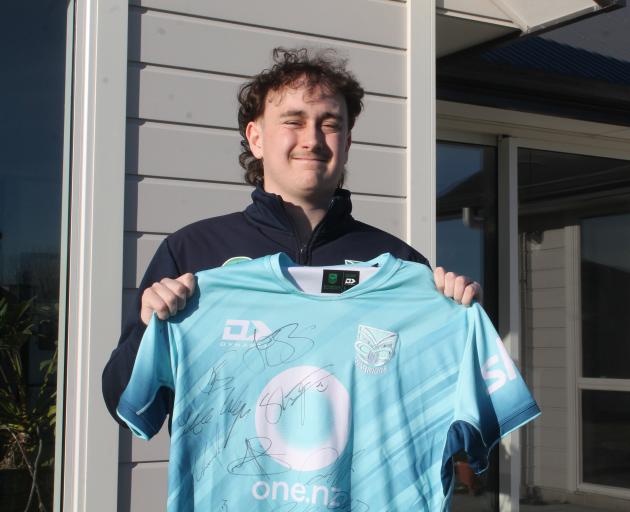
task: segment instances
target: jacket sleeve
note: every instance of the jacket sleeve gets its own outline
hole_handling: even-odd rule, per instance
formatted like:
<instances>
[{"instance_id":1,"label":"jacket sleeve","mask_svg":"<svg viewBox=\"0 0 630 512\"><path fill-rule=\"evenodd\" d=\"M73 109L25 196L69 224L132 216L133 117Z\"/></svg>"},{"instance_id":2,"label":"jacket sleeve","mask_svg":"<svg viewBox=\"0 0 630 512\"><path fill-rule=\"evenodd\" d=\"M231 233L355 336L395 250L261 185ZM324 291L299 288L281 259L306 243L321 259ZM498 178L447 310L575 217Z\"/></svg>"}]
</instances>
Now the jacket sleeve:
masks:
<instances>
[{"instance_id":1,"label":"jacket sleeve","mask_svg":"<svg viewBox=\"0 0 630 512\"><path fill-rule=\"evenodd\" d=\"M118 417L116 410L121 396L129 382L140 343L146 328L140 317L141 297L146 288L166 277L175 278L182 274L169 247L168 238L162 242L151 261L142 280L134 299L123 312L123 328L119 341L103 371L102 378L102 390L104 399L109 412L118 423L127 428L126 424ZM163 388L158 399L165 401L165 405L172 399L167 390Z\"/></svg>"}]
</instances>

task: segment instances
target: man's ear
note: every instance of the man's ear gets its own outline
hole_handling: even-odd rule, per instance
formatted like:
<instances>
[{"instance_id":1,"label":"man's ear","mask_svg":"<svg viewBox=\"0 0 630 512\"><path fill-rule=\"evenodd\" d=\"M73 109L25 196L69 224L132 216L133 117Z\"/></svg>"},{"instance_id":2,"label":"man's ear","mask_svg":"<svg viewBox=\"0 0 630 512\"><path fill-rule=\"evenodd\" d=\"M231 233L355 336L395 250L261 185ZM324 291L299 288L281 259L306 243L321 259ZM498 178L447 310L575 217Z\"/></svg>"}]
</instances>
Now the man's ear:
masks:
<instances>
[{"instance_id":1,"label":"man's ear","mask_svg":"<svg viewBox=\"0 0 630 512\"><path fill-rule=\"evenodd\" d=\"M260 121L256 120L257 121L250 121L246 127L245 134L249 144L250 149L255 158L260 159L263 157L263 147L262 132L260 124Z\"/></svg>"},{"instance_id":2,"label":"man's ear","mask_svg":"<svg viewBox=\"0 0 630 512\"><path fill-rule=\"evenodd\" d=\"M352 141L352 139L351 132L349 132L347 136L345 148L345 156L344 163L347 163L348 159L349 151Z\"/></svg>"}]
</instances>

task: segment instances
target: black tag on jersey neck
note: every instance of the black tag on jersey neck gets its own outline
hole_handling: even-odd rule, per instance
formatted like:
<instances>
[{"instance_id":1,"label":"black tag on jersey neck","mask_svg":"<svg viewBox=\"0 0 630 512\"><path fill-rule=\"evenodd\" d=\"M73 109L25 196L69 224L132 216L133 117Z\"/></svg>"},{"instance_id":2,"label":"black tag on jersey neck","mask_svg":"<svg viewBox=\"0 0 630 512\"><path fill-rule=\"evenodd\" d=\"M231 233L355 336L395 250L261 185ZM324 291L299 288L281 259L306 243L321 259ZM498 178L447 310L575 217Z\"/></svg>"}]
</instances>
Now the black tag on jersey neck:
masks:
<instances>
[{"instance_id":1,"label":"black tag on jersey neck","mask_svg":"<svg viewBox=\"0 0 630 512\"><path fill-rule=\"evenodd\" d=\"M360 271L342 270L334 270L324 269L323 274L321 292L324 293L341 293L355 286L359 283L360 275Z\"/></svg>"}]
</instances>

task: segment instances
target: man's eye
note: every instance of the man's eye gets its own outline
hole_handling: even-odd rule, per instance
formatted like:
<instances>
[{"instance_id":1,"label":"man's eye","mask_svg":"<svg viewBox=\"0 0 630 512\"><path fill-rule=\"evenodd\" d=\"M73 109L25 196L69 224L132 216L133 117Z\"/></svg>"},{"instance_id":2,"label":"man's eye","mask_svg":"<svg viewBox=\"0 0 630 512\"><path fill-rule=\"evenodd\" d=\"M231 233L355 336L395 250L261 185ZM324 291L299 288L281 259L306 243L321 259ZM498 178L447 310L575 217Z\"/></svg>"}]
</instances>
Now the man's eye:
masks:
<instances>
[{"instance_id":1,"label":"man's eye","mask_svg":"<svg viewBox=\"0 0 630 512\"><path fill-rule=\"evenodd\" d=\"M296 126L300 125L300 122L296 120L288 120L284 122L287 125L291 125Z\"/></svg>"}]
</instances>

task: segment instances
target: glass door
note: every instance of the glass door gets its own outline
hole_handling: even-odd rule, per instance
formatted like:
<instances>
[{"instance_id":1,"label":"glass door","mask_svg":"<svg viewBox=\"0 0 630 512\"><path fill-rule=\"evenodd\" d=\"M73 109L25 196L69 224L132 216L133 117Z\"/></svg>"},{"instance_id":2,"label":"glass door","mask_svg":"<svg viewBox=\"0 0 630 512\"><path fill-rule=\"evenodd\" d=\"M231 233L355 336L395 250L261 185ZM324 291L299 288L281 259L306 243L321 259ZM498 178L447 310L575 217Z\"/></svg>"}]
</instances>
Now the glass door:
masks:
<instances>
[{"instance_id":1,"label":"glass door","mask_svg":"<svg viewBox=\"0 0 630 512\"><path fill-rule=\"evenodd\" d=\"M0 500L2 512L51 511L54 507L56 468L61 466L56 457L56 447L60 442L56 423L58 402L57 361L65 340L59 340L60 296L60 280L65 252L61 241L67 226L62 225L64 202L64 143L66 107L67 12L71 9L68 2L35 1L4 3L2 9L3 78L0 84L3 101L0 129L2 148L0 155Z\"/></svg>"},{"instance_id":2,"label":"glass door","mask_svg":"<svg viewBox=\"0 0 630 512\"><path fill-rule=\"evenodd\" d=\"M484 289L484 307L497 326L497 279L498 275L497 254L497 150L495 146L439 141L437 145L437 239L436 262L447 270L466 275L481 284ZM497 509L498 497L498 449L494 449L489 470L481 476L475 476L467 463L467 456L463 453L455 456L455 469L456 477L452 505L452 511L493 511Z\"/></svg>"},{"instance_id":3,"label":"glass door","mask_svg":"<svg viewBox=\"0 0 630 512\"><path fill-rule=\"evenodd\" d=\"M534 423L524 450L524 483L533 502L569 501L588 505L586 510L600 510L620 505L619 498L630 501L630 332L627 323L630 301L630 161L605 157L520 147L518 153L519 230L522 236L521 263L522 326L527 376L534 394L542 409L542 416Z\"/></svg>"}]
</instances>

